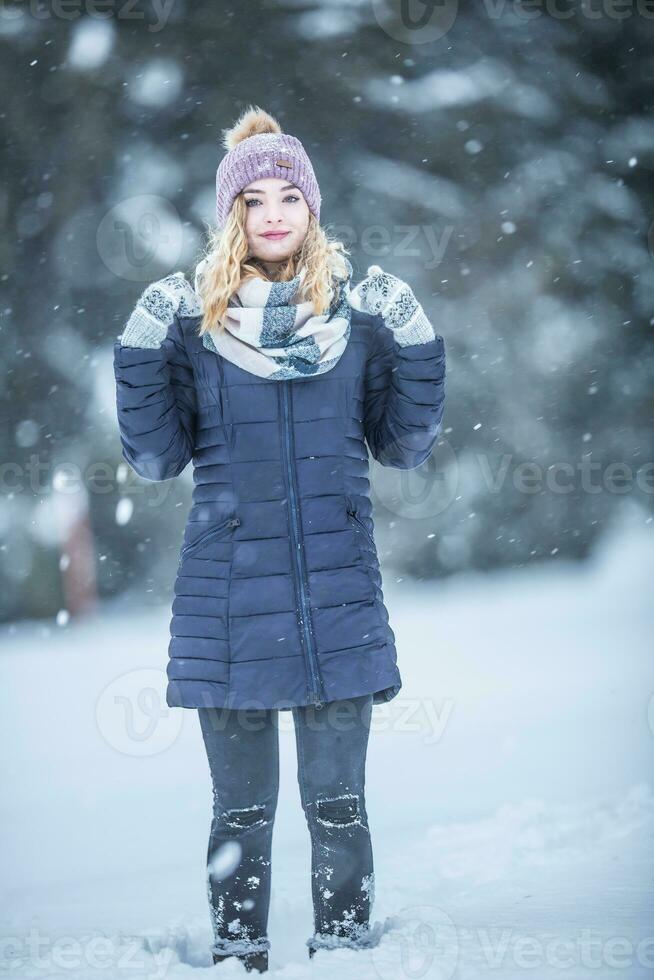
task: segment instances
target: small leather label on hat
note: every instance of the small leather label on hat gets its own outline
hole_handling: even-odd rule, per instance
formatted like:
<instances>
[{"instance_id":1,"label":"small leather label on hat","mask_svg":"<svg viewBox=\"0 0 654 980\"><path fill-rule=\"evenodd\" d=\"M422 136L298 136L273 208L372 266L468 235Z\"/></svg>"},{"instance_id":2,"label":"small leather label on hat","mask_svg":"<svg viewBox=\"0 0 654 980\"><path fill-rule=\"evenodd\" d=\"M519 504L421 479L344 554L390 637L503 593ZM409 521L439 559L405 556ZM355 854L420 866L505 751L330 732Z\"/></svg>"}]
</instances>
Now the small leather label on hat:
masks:
<instances>
[{"instance_id":1,"label":"small leather label on hat","mask_svg":"<svg viewBox=\"0 0 654 980\"><path fill-rule=\"evenodd\" d=\"M281 159L275 161L275 165L290 168L292 167L292 162L287 160Z\"/></svg>"}]
</instances>

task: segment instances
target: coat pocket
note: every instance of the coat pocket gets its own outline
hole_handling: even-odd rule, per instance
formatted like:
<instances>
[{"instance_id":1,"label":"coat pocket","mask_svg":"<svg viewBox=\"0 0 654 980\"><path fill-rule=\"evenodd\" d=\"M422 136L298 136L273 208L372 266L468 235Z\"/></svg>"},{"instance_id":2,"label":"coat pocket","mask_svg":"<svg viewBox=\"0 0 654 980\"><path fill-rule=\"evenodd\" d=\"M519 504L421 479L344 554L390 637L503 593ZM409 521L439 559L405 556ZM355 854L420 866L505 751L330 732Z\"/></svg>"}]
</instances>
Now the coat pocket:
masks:
<instances>
[{"instance_id":1,"label":"coat pocket","mask_svg":"<svg viewBox=\"0 0 654 980\"><path fill-rule=\"evenodd\" d=\"M381 571L375 542L372 533L358 514L349 500L347 506L347 518L356 533L361 564L369 580L371 589L371 599L385 626L387 622L387 616L383 602Z\"/></svg>"},{"instance_id":2,"label":"coat pocket","mask_svg":"<svg viewBox=\"0 0 654 980\"><path fill-rule=\"evenodd\" d=\"M354 526L364 534L374 553L376 554L376 546L372 534L364 523L363 521L351 507L348 507L347 513L349 519Z\"/></svg>"},{"instance_id":3,"label":"coat pocket","mask_svg":"<svg viewBox=\"0 0 654 980\"><path fill-rule=\"evenodd\" d=\"M237 517L227 519L216 526L209 529L200 535L196 540L182 548L179 560L180 567L183 561L206 545L215 538L221 536L233 527L240 525L241 520Z\"/></svg>"}]
</instances>

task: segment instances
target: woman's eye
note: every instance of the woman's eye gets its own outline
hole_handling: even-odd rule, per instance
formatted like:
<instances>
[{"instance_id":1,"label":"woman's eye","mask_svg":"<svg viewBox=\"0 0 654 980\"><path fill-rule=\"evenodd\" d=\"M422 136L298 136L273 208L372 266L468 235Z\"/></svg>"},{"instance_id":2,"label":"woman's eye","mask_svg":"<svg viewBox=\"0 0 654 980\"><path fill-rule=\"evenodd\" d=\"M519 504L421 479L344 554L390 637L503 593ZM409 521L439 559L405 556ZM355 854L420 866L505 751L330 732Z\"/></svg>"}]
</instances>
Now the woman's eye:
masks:
<instances>
[{"instance_id":1,"label":"woman's eye","mask_svg":"<svg viewBox=\"0 0 654 980\"><path fill-rule=\"evenodd\" d=\"M250 204L261 203L259 199L253 198L249 198L251 199L246 199L246 205L248 208ZM299 201L299 196L290 194L283 200L286 201L292 200L294 202Z\"/></svg>"}]
</instances>

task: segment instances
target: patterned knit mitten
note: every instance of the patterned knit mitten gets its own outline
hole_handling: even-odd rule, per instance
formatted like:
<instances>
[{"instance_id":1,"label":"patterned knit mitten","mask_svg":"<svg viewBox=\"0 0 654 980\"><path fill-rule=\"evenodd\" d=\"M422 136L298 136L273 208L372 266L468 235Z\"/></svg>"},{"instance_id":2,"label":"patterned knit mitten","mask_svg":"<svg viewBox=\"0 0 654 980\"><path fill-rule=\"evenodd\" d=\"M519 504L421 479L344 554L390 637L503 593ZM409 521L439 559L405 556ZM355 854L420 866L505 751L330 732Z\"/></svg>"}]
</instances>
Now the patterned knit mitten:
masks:
<instances>
[{"instance_id":1,"label":"patterned knit mitten","mask_svg":"<svg viewBox=\"0 0 654 980\"><path fill-rule=\"evenodd\" d=\"M160 348L176 312L189 317L201 313L201 306L198 298L182 272L178 271L148 285L138 300L122 333L118 338L122 346L145 348Z\"/></svg>"},{"instance_id":2,"label":"patterned knit mitten","mask_svg":"<svg viewBox=\"0 0 654 980\"><path fill-rule=\"evenodd\" d=\"M381 314L387 327L393 331L395 338L400 346L426 343L435 339L435 332L421 305L416 298L410 286L393 275L386 273L377 265L372 265L368 269L366 278L348 293L348 301L353 309L373 314Z\"/></svg>"}]
</instances>

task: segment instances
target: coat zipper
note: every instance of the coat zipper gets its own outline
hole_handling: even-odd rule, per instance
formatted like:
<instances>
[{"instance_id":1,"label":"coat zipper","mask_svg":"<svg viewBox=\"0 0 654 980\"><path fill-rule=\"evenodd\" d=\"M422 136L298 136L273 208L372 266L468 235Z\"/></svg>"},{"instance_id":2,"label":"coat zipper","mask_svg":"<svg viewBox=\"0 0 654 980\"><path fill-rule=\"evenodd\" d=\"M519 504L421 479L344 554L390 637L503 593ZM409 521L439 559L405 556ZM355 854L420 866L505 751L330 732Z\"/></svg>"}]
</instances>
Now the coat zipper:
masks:
<instances>
[{"instance_id":1,"label":"coat zipper","mask_svg":"<svg viewBox=\"0 0 654 980\"><path fill-rule=\"evenodd\" d=\"M318 709L324 705L324 692L313 644L313 639L309 625L309 611L307 599L307 588L305 578L304 559L300 552L301 539L297 505L296 477L291 446L291 428L289 420L289 381L279 381L282 400L284 427L284 445L290 495L290 503L292 538L292 545L296 566L301 608L300 620L304 637L306 657L311 683L309 694L310 700Z\"/></svg>"},{"instance_id":2,"label":"coat zipper","mask_svg":"<svg viewBox=\"0 0 654 980\"><path fill-rule=\"evenodd\" d=\"M192 552L203 545L207 539L219 533L225 528L231 526L237 526L241 523L239 518L231 518L224 521L216 527L209 529L200 536L197 540L183 548L180 557L179 564Z\"/></svg>"},{"instance_id":3,"label":"coat zipper","mask_svg":"<svg viewBox=\"0 0 654 980\"><path fill-rule=\"evenodd\" d=\"M348 513L350 517L354 520L363 531L374 550L376 546L374 541L370 532L363 522L354 511L349 510Z\"/></svg>"}]
</instances>

